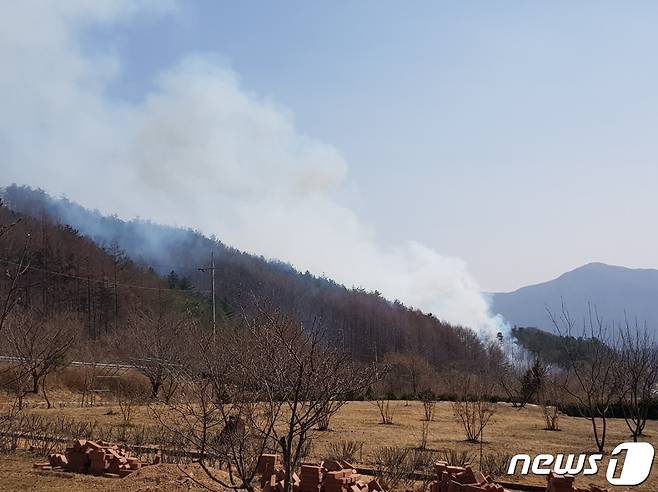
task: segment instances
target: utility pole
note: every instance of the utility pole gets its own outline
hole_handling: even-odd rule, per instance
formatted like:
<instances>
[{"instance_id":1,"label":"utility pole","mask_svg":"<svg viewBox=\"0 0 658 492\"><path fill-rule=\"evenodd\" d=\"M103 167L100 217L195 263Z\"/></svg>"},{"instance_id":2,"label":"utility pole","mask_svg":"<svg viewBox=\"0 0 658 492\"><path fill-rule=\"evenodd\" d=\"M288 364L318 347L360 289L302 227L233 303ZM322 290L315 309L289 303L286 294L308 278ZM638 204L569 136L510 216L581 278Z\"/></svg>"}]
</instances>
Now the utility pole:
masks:
<instances>
[{"instance_id":1,"label":"utility pole","mask_svg":"<svg viewBox=\"0 0 658 492\"><path fill-rule=\"evenodd\" d=\"M212 250L211 253L210 268L198 268L198 270L204 273L210 270L211 276L211 286L212 308L212 323L213 343L215 343L216 333L216 311L215 288L215 272L214 253Z\"/></svg>"}]
</instances>

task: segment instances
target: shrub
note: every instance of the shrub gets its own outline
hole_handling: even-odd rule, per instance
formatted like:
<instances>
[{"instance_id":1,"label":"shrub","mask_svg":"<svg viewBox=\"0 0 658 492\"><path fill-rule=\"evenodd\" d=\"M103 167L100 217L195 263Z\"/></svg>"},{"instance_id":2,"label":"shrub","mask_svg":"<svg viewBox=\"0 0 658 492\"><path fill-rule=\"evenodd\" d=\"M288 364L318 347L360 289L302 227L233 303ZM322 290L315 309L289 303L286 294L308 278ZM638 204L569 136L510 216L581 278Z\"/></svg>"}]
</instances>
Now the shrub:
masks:
<instances>
[{"instance_id":1,"label":"shrub","mask_svg":"<svg viewBox=\"0 0 658 492\"><path fill-rule=\"evenodd\" d=\"M485 475L490 475L494 477L504 476L506 474L509 463L513 455L505 452L495 452L483 456L480 468Z\"/></svg>"},{"instance_id":2,"label":"shrub","mask_svg":"<svg viewBox=\"0 0 658 492\"><path fill-rule=\"evenodd\" d=\"M420 433L420 438L419 445L417 449L424 450L427 448L428 441L429 437L429 426L430 422L426 420L422 422L422 425Z\"/></svg>"},{"instance_id":3,"label":"shrub","mask_svg":"<svg viewBox=\"0 0 658 492\"><path fill-rule=\"evenodd\" d=\"M116 400L122 415L123 426L127 427L131 425L134 412L138 405L144 401L144 395L140 387L131 380L117 380L116 385Z\"/></svg>"},{"instance_id":4,"label":"shrub","mask_svg":"<svg viewBox=\"0 0 658 492\"><path fill-rule=\"evenodd\" d=\"M484 400L478 400L472 401L468 400L458 401L453 403L453 412L456 418L461 424L464 430L467 442L479 442L485 428L490 422L495 412L495 404Z\"/></svg>"},{"instance_id":5,"label":"shrub","mask_svg":"<svg viewBox=\"0 0 658 492\"><path fill-rule=\"evenodd\" d=\"M439 452L440 460L445 461L449 464L453 466L461 466L463 467L472 465L475 459L475 455L469 451L465 450L444 449Z\"/></svg>"},{"instance_id":6,"label":"shrub","mask_svg":"<svg viewBox=\"0 0 658 492\"><path fill-rule=\"evenodd\" d=\"M550 405L544 402L542 404L542 408L545 424L545 430L554 431L560 431L559 424L560 411L558 405Z\"/></svg>"},{"instance_id":7,"label":"shrub","mask_svg":"<svg viewBox=\"0 0 658 492\"><path fill-rule=\"evenodd\" d=\"M394 423L394 411L395 407L391 405L391 401L387 399L388 400L382 400L378 399L376 402L380 415L382 424L391 425Z\"/></svg>"},{"instance_id":8,"label":"shrub","mask_svg":"<svg viewBox=\"0 0 658 492\"><path fill-rule=\"evenodd\" d=\"M405 448L386 446L375 449L374 460L376 471L376 475L381 480L382 484L386 490L394 490L410 483L409 475L413 470L409 450Z\"/></svg>"},{"instance_id":9,"label":"shrub","mask_svg":"<svg viewBox=\"0 0 658 492\"><path fill-rule=\"evenodd\" d=\"M329 458L335 460L344 460L350 462L358 462L362 460L362 453L364 442L362 441L346 440L343 440L329 444Z\"/></svg>"},{"instance_id":10,"label":"shrub","mask_svg":"<svg viewBox=\"0 0 658 492\"><path fill-rule=\"evenodd\" d=\"M430 390L426 390L419 395L423 405L424 413L424 417L426 421L432 421L434 418L436 403L435 396Z\"/></svg>"},{"instance_id":11,"label":"shrub","mask_svg":"<svg viewBox=\"0 0 658 492\"><path fill-rule=\"evenodd\" d=\"M425 449L413 449L410 453L411 467L410 465L411 470L431 474L433 473L433 465L438 459L438 452L433 450Z\"/></svg>"}]
</instances>

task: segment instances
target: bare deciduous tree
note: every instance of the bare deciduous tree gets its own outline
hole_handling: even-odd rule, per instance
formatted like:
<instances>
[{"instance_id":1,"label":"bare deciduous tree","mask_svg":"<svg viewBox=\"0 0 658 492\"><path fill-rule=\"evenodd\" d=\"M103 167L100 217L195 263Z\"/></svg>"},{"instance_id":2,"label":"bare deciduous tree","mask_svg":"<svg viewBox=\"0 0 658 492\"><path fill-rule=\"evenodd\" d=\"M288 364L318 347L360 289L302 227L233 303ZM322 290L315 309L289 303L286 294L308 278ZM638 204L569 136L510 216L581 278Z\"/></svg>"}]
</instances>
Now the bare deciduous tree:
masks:
<instances>
[{"instance_id":1,"label":"bare deciduous tree","mask_svg":"<svg viewBox=\"0 0 658 492\"><path fill-rule=\"evenodd\" d=\"M422 426L419 435L419 444L418 449L426 451L430 435L430 420L426 420L422 422Z\"/></svg>"},{"instance_id":2,"label":"bare deciduous tree","mask_svg":"<svg viewBox=\"0 0 658 492\"><path fill-rule=\"evenodd\" d=\"M390 425L394 424L395 406L390 403L392 402L384 397L378 397L374 402L378 409L380 416L380 424Z\"/></svg>"},{"instance_id":3,"label":"bare deciduous tree","mask_svg":"<svg viewBox=\"0 0 658 492\"><path fill-rule=\"evenodd\" d=\"M16 305L18 300L18 294L20 285L19 280L27 271L29 267L29 254L30 235L26 234L25 241L18 258L16 262L6 262L3 273L4 279L4 292L0 300L0 335L7 319ZM6 234L20 222L20 218L10 223L0 226L0 240L4 242ZM0 198L0 209L4 206Z\"/></svg>"},{"instance_id":4,"label":"bare deciduous tree","mask_svg":"<svg viewBox=\"0 0 658 492\"><path fill-rule=\"evenodd\" d=\"M115 387L114 389L116 401L120 410L122 418L122 425L126 427L130 426L136 409L143 401L144 397L142 389L133 379L117 378L115 381Z\"/></svg>"},{"instance_id":5,"label":"bare deciduous tree","mask_svg":"<svg viewBox=\"0 0 658 492\"><path fill-rule=\"evenodd\" d=\"M29 374L19 365L14 365L7 370L4 375L5 379L3 386L8 393L13 396L14 401L13 406L17 411L22 411L24 407L24 399L28 392L30 387Z\"/></svg>"},{"instance_id":6,"label":"bare deciduous tree","mask_svg":"<svg viewBox=\"0 0 658 492\"><path fill-rule=\"evenodd\" d=\"M66 316L53 316L46 318L32 310L13 314L6 327L7 331L7 343L13 357L21 372L30 376L32 380L32 392L36 394L39 390L39 384L49 409L51 405L47 392L47 377L54 370L67 364L67 356L75 343L78 331L78 326L74 320Z\"/></svg>"},{"instance_id":7,"label":"bare deciduous tree","mask_svg":"<svg viewBox=\"0 0 658 492\"><path fill-rule=\"evenodd\" d=\"M508 360L504 365L499 381L500 385L503 389L508 399L514 407L523 408L534 399L541 390L544 382L545 373L545 369L539 357L535 357L531 362L521 359Z\"/></svg>"},{"instance_id":8,"label":"bare deciduous tree","mask_svg":"<svg viewBox=\"0 0 658 492\"><path fill-rule=\"evenodd\" d=\"M577 403L582 415L590 420L592 427L595 443L599 452L604 452L607 432L607 420L609 416L612 404L616 402L620 389L620 383L616 369L618 361L618 355L613 345L614 340L608 336L607 328L602 320L590 306L588 310L588 318L585 322L581 334L583 338L589 339L585 353L575 351L567 341L574 334L575 322L570 315L568 310L563 302L559 318L549 311L549 316L558 333L564 341L563 346L569 365L572 384L565 384L563 388Z\"/></svg>"},{"instance_id":9,"label":"bare deciduous tree","mask_svg":"<svg viewBox=\"0 0 658 492\"><path fill-rule=\"evenodd\" d=\"M458 399L452 404L454 417L461 425L465 433L466 440L470 442L482 442L484 429L489 425L496 411L496 404L490 401L491 396L491 392L486 383L479 376L469 374L464 375L460 378L455 393Z\"/></svg>"},{"instance_id":10,"label":"bare deciduous tree","mask_svg":"<svg viewBox=\"0 0 658 492\"><path fill-rule=\"evenodd\" d=\"M276 397L277 389L271 385L261 384L259 372L267 369L262 364L263 359L260 348L248 334L225 326L219 341L209 333L198 333L195 356L181 373L181 397L161 405L155 402L151 407L156 417L163 426L181 438L188 448L194 451L195 459L213 482L224 488L253 490L259 459L263 453L274 451L277 445L274 436L274 427L279 421L284 402ZM212 464L227 464L229 475L228 483L215 472Z\"/></svg>"},{"instance_id":11,"label":"bare deciduous tree","mask_svg":"<svg viewBox=\"0 0 658 492\"><path fill-rule=\"evenodd\" d=\"M429 389L422 392L419 396L423 405L424 415L425 421L430 421L434 420L434 416L436 407L436 401L434 393Z\"/></svg>"},{"instance_id":12,"label":"bare deciduous tree","mask_svg":"<svg viewBox=\"0 0 658 492\"><path fill-rule=\"evenodd\" d=\"M618 364L617 363L618 377L621 384L620 401L626 423L635 442L643 433L648 416L650 406L654 402L656 386L658 379L658 348L653 337L648 332L646 326L642 330L636 322L633 327L626 320L625 327L621 331Z\"/></svg>"},{"instance_id":13,"label":"bare deciduous tree","mask_svg":"<svg viewBox=\"0 0 658 492\"><path fill-rule=\"evenodd\" d=\"M378 374L373 367L358 366L348 353L330 344L323 330L316 326L306 328L300 323L278 313L271 313L261 310L259 317L249 323L250 334L261 348L265 366L254 371L254 378L260 386L275 388L275 398L283 400L285 411L280 414L283 425L274 427L274 434L282 454L286 474L285 489L289 492L293 490L292 474L299 467L308 440L319 422L328 415L332 415L340 409L349 398L364 392L377 380Z\"/></svg>"},{"instance_id":14,"label":"bare deciduous tree","mask_svg":"<svg viewBox=\"0 0 658 492\"><path fill-rule=\"evenodd\" d=\"M555 431L559 431L559 421L561 414L560 406L563 402L562 394L566 381L565 376L558 368L546 368L544 383L539 394L539 402L542 409L542 413L545 424L545 430Z\"/></svg>"},{"instance_id":15,"label":"bare deciduous tree","mask_svg":"<svg viewBox=\"0 0 658 492\"><path fill-rule=\"evenodd\" d=\"M72 353L71 357L75 360L85 364L78 369L82 374L81 384L79 388L80 396L80 407L93 406L95 402L99 379L103 376L107 376L103 370L103 363L108 362L107 357L111 350L104 342L109 341L106 339L98 339L92 340L84 337L76 346L76 350Z\"/></svg>"},{"instance_id":16,"label":"bare deciduous tree","mask_svg":"<svg viewBox=\"0 0 658 492\"><path fill-rule=\"evenodd\" d=\"M150 398L154 400L159 398L163 385L166 389L165 394L166 399L171 397L176 387L175 379L179 370L186 362L188 354L186 349L190 346L189 336L194 324L193 318L184 314L179 314L172 308L166 309L160 305L155 311L145 309L135 310L129 318L128 326L116 334L116 342L119 353L132 362L139 371L148 378L151 386Z\"/></svg>"},{"instance_id":17,"label":"bare deciduous tree","mask_svg":"<svg viewBox=\"0 0 658 492\"><path fill-rule=\"evenodd\" d=\"M198 461L215 483L234 488L251 488L259 456L267 449L282 453L285 472L285 489L289 492L293 489L292 477L307 452L312 435L323 421L337 412L350 398L358 396L377 380L375 368L356 364L349 354L331 344L322 330L315 326L305 329L302 324L278 313L260 309L256 317L245 319L240 328L225 328L220 341L206 335L204 345L196 350L201 357L195 370L190 372L190 380L184 385L187 398L166 406L167 412L153 408L162 424L177 431L199 454ZM228 461L230 475L235 468L238 480L227 483L218 478L206 464L214 458Z\"/></svg>"},{"instance_id":18,"label":"bare deciduous tree","mask_svg":"<svg viewBox=\"0 0 658 492\"><path fill-rule=\"evenodd\" d=\"M389 391L409 394L416 397L422 388L431 388L436 379L436 374L434 369L428 361L423 357L417 354L413 354L393 352L386 354L384 358L387 368L387 386Z\"/></svg>"}]
</instances>

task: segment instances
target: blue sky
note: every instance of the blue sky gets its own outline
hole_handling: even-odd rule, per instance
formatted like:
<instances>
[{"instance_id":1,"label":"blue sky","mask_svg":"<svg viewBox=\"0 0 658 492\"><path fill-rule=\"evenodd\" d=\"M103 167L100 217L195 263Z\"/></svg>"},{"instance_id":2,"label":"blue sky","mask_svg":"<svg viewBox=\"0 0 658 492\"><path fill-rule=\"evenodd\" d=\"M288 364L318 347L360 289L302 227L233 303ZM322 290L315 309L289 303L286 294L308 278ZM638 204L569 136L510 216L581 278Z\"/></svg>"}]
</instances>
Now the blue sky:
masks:
<instances>
[{"instance_id":1,"label":"blue sky","mask_svg":"<svg viewBox=\"0 0 658 492\"><path fill-rule=\"evenodd\" d=\"M205 0L178 3L173 11L158 13L148 10L126 20L86 24L82 50L90 56L113 55L119 62L119 72L104 89L111 100L138 103L157 87L159 74L193 52L231 68L244 91L272 104L292 119L298 132L336 147L349 165L347 175L332 192L337 202L355 212L382 244L414 239L444 254L462 258L484 290L508 290L550 278L592 260L638 267L658 267L654 217L658 206L656 148L658 70L656 64L658 2L420 2L359 1L355 2L234 2Z\"/></svg>"},{"instance_id":2,"label":"blue sky","mask_svg":"<svg viewBox=\"0 0 658 492\"><path fill-rule=\"evenodd\" d=\"M658 4L651 2L229 2L199 1L182 3L176 15L142 17L126 27L106 31L96 44L105 49L110 44L122 53L124 77L112 89L123 97L139 97L158 70L190 51L212 52L235 68L245 86L290 108L301 131L332 143L343 152L351 166L344 199L376 225L379 235L415 238L436 246L440 251L464 257L485 289L508 289L547 278L587 261L600 260L635 266L658 267L651 221L657 204L652 192L656 182L656 61Z\"/></svg>"}]
</instances>

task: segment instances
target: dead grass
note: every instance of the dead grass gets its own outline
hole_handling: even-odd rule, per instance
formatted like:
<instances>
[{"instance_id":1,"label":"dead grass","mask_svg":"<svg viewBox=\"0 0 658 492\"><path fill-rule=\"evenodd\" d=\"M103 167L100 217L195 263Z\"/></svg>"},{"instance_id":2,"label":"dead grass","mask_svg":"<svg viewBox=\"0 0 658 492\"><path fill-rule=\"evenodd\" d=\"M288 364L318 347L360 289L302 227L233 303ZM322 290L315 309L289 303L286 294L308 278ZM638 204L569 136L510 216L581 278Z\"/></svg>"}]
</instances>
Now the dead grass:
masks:
<instances>
[{"instance_id":1,"label":"dead grass","mask_svg":"<svg viewBox=\"0 0 658 492\"><path fill-rule=\"evenodd\" d=\"M375 449L380 446L416 447L420 443L424 414L422 402L409 402L397 401L391 403L395 412L395 425L381 425L378 411L374 403L364 402L349 402L339 413L332 417L329 431L315 433L312 451L312 459L321 459L331 454L330 444L342 441L363 441L362 460L365 464L372 463ZM562 416L560 423L562 430L558 432L543 430L544 424L541 409L533 406L523 409L517 409L505 404L498 404L493 423L485 430L484 454L503 452L511 454L522 453L533 455L541 453L595 453L590 424L586 419ZM447 402L437 404L434 422L429 422L428 448L434 450L452 449L469 451L479 457L479 445L463 442L465 436L453 416L451 404ZM31 412L53 415L60 414L83 420L96 420L101 424L121 424L121 415L107 415L109 406L90 408L78 408L30 409ZM77 490L77 479L43 476L27 467L17 474L12 472L11 476L29 475L32 485L41 490L42 481L46 490L64 490L52 487L59 480L67 490ZM609 452L617 444L630 440L628 430L622 419L610 419L606 446ZM633 491L658 492L658 471L654 469L650 478L641 486L632 488ZM591 482L606 487L605 466L600 466L599 475L592 477L580 477L576 482L583 486ZM134 423L138 425L155 425L147 408L141 407L135 416ZM647 423L647 440L656 447L658 443L658 422ZM6 468L1 464L12 457L0 457L0 474L4 479ZM527 483L544 484L544 478L532 476ZM28 490L29 488L2 489L2 482L0 490ZM522 477L515 477L515 481L522 481ZM84 482L80 482L80 489L84 488Z\"/></svg>"},{"instance_id":2,"label":"dead grass","mask_svg":"<svg viewBox=\"0 0 658 492\"><path fill-rule=\"evenodd\" d=\"M20 452L13 455L0 455L0 491L32 491L65 492L93 490L99 492L137 492L158 491L171 492L185 490L207 490L206 486L221 492L223 489L210 481L203 470L197 465L189 465L181 466L182 470L176 465L168 464L152 465L135 472L123 479L116 479L54 471L42 471L33 469L32 464L38 461L43 461L26 452ZM217 472L221 479L227 479L224 472ZM198 481L205 486L199 485Z\"/></svg>"},{"instance_id":3,"label":"dead grass","mask_svg":"<svg viewBox=\"0 0 658 492\"><path fill-rule=\"evenodd\" d=\"M32 463L38 460L27 453L20 452L12 455L0 455L0 491L31 491L35 490L46 491L91 490L98 486L104 489L105 485L103 478L55 472L33 470Z\"/></svg>"},{"instance_id":4,"label":"dead grass","mask_svg":"<svg viewBox=\"0 0 658 492\"><path fill-rule=\"evenodd\" d=\"M560 422L561 432L543 430L544 424L541 408L534 406L522 409L517 409L505 404L498 404L494 421L485 429L483 451L485 455L502 451L510 454L525 453L532 456L542 453L595 453L590 423L586 419L562 416ZM396 414L395 425L380 425L377 407L371 402L349 402L332 420L329 432L319 433L314 438L313 454L317 457L326 456L330 443L343 440L359 440L365 442L363 449L363 462L371 463L374 449L379 446L415 447L419 445L424 415L422 402L415 401L407 403L400 401L394 402ZM479 445L463 442L465 436L453 417L451 403L441 402L437 404L435 420L429 423L428 449L437 450L448 449L467 450L478 456L474 465L478 465ZM611 451L617 444L631 440L629 432L623 419L610 419L608 426L607 451ZM605 477L605 466L601 465L598 476L582 477L576 482L586 486L589 482L608 487ZM658 492L658 472L655 468L646 483L631 490ZM652 421L647 423L647 440L658 448L658 422ZM544 485L546 480L538 476L526 480L518 476L512 480Z\"/></svg>"}]
</instances>

